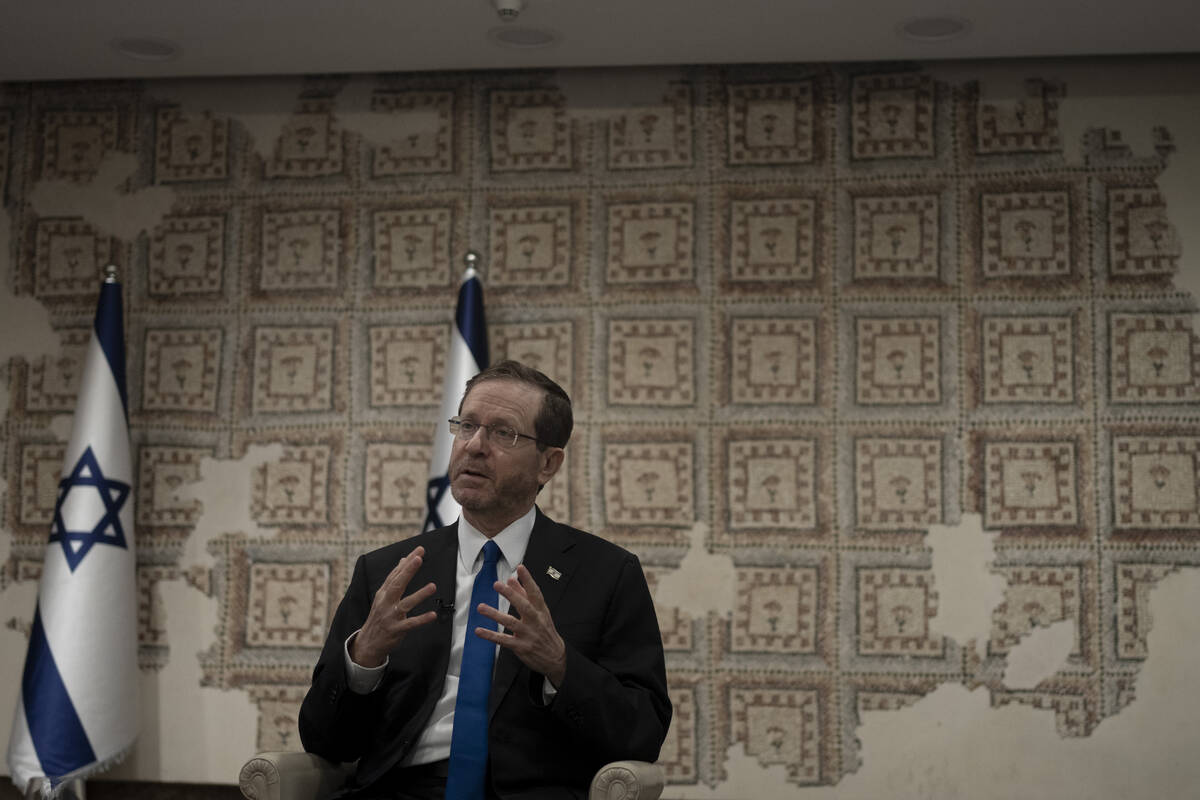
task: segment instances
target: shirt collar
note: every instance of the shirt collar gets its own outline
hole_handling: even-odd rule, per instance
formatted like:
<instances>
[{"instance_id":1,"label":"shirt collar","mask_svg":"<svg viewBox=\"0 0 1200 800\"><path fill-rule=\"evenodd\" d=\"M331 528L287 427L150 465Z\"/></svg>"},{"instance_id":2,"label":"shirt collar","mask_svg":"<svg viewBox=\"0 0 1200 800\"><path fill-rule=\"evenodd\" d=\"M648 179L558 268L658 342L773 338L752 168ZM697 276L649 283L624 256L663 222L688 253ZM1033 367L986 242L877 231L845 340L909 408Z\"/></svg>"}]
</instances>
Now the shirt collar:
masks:
<instances>
[{"instance_id":1,"label":"shirt collar","mask_svg":"<svg viewBox=\"0 0 1200 800\"><path fill-rule=\"evenodd\" d=\"M507 565L513 570L517 564L522 563L532 531L536 515L536 507L532 505L527 513L513 522L491 539L496 542ZM467 571L473 572L483 547L488 538L474 527L464 516L460 514L457 531L460 561Z\"/></svg>"}]
</instances>

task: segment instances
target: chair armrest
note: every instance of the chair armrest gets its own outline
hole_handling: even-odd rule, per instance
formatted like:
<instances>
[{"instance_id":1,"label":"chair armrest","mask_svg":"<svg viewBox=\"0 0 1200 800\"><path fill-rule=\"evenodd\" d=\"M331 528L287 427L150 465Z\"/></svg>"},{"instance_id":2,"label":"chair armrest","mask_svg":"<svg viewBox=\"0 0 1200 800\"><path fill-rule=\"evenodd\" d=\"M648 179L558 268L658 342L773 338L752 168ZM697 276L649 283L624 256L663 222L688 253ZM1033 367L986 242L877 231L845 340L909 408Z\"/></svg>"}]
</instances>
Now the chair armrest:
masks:
<instances>
[{"instance_id":1,"label":"chair armrest","mask_svg":"<svg viewBox=\"0 0 1200 800\"><path fill-rule=\"evenodd\" d=\"M250 800L317 800L331 793L342 785L353 769L353 764L338 765L312 754L304 752L264 752L256 755L244 764L239 775L239 786L244 797Z\"/></svg>"},{"instance_id":2,"label":"chair armrest","mask_svg":"<svg viewBox=\"0 0 1200 800\"><path fill-rule=\"evenodd\" d=\"M665 772L661 766L643 761L618 761L607 764L598 771L592 781L589 792L589 800L657 800L663 791L665 783Z\"/></svg>"}]
</instances>

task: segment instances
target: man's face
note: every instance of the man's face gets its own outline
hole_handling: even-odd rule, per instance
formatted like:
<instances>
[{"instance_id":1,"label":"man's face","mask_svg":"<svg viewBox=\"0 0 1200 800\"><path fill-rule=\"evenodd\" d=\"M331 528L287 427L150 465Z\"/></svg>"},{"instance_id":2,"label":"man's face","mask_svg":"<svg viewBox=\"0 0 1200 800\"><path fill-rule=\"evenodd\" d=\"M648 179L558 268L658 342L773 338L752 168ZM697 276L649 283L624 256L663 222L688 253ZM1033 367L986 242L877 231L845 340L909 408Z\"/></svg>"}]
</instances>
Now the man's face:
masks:
<instances>
[{"instance_id":1,"label":"man's face","mask_svg":"<svg viewBox=\"0 0 1200 800\"><path fill-rule=\"evenodd\" d=\"M562 462L562 450L554 447L541 452L532 440L521 438L515 448L507 449L492 443L482 429L466 442L456 438L453 442L449 470L452 494L471 523L486 534L493 535L522 515L532 506L539 486L551 478ZM458 417L482 425L502 425L527 436L535 436L534 421L545 393L539 388L514 380L494 379L477 384L463 401Z\"/></svg>"}]
</instances>

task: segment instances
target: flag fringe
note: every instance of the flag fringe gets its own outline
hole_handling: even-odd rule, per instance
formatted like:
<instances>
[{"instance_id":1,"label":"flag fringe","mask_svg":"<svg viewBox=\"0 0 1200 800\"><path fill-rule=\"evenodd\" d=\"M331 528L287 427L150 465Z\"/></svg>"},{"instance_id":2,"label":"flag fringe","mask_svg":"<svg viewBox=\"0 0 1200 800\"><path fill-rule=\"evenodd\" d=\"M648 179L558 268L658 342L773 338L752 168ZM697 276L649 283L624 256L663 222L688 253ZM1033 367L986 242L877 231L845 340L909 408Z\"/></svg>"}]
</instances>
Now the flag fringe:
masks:
<instances>
[{"instance_id":1,"label":"flag fringe","mask_svg":"<svg viewBox=\"0 0 1200 800\"><path fill-rule=\"evenodd\" d=\"M76 780L83 780L103 772L121 763L134 750L134 742L119 752L103 760L92 763L82 768L75 770L60 778L57 783L52 784L48 778L42 777L38 795L41 800L54 800L60 796L70 783ZM27 790L22 787L18 787L23 792ZM38 780L37 777L30 780Z\"/></svg>"}]
</instances>

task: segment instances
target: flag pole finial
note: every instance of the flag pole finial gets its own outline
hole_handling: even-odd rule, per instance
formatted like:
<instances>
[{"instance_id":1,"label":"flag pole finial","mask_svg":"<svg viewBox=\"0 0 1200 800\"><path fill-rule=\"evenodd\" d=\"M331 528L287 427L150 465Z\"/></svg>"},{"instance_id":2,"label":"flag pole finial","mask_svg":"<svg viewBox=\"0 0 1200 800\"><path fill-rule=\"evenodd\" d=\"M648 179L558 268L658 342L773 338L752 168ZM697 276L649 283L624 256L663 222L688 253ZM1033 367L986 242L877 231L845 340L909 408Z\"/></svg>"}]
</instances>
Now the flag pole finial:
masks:
<instances>
[{"instance_id":1,"label":"flag pole finial","mask_svg":"<svg viewBox=\"0 0 1200 800\"><path fill-rule=\"evenodd\" d=\"M465 266L469 269L473 269L479 272L480 258L477 252L470 250L465 254L463 259Z\"/></svg>"},{"instance_id":2,"label":"flag pole finial","mask_svg":"<svg viewBox=\"0 0 1200 800\"><path fill-rule=\"evenodd\" d=\"M105 275L104 282L107 283L114 283L118 282L118 271L116 265L107 265L104 270Z\"/></svg>"}]
</instances>

